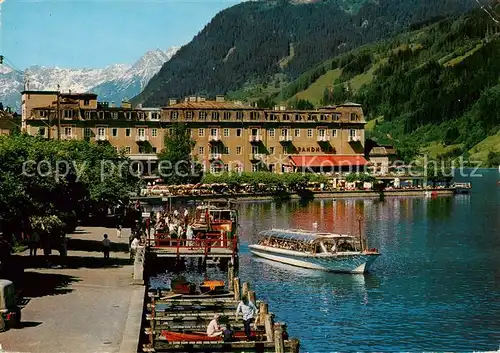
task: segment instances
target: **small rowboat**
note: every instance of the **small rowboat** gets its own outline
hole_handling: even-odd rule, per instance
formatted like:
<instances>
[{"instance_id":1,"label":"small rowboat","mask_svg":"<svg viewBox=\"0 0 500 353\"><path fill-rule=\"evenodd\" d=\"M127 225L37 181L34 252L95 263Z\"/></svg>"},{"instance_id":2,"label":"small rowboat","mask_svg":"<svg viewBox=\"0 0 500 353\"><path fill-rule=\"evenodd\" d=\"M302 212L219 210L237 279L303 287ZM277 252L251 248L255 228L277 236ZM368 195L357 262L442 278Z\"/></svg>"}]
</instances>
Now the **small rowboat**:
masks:
<instances>
[{"instance_id":1,"label":"small rowboat","mask_svg":"<svg viewBox=\"0 0 500 353\"><path fill-rule=\"evenodd\" d=\"M207 336L205 333L195 333L197 332L189 333L185 333L162 330L160 335L165 338L169 343L176 342L190 342L195 341L212 342L219 342L223 341L222 336L212 337ZM236 341L245 341L248 339L243 331L235 331L233 336ZM265 334L264 332L256 331L258 332L252 332L252 336Z\"/></svg>"},{"instance_id":2,"label":"small rowboat","mask_svg":"<svg viewBox=\"0 0 500 353\"><path fill-rule=\"evenodd\" d=\"M206 280L200 284L200 291L203 293L220 293L224 291L225 287L225 283L224 281Z\"/></svg>"}]
</instances>

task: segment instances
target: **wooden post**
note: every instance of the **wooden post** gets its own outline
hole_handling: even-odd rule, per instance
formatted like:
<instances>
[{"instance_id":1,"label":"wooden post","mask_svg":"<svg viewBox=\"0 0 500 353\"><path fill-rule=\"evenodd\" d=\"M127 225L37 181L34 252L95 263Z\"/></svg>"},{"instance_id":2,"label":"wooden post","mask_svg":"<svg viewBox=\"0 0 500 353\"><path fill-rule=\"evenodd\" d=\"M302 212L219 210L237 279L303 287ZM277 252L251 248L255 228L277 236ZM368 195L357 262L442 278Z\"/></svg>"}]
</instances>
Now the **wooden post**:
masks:
<instances>
[{"instance_id":1,"label":"wooden post","mask_svg":"<svg viewBox=\"0 0 500 353\"><path fill-rule=\"evenodd\" d=\"M248 282L244 282L242 288L242 292L241 290L242 297L245 296L249 297L248 296L249 288L249 284Z\"/></svg>"},{"instance_id":2,"label":"wooden post","mask_svg":"<svg viewBox=\"0 0 500 353\"><path fill-rule=\"evenodd\" d=\"M233 291L234 289L234 300L240 301L239 300L241 299L240 286L240 280L237 276L237 278L234 278Z\"/></svg>"},{"instance_id":3,"label":"wooden post","mask_svg":"<svg viewBox=\"0 0 500 353\"><path fill-rule=\"evenodd\" d=\"M248 293L248 297L249 301L251 301L255 306L256 304L256 295L255 291L251 290L249 290Z\"/></svg>"},{"instance_id":4,"label":"wooden post","mask_svg":"<svg viewBox=\"0 0 500 353\"><path fill-rule=\"evenodd\" d=\"M265 319L267 314L268 314L268 304L264 302L262 302L260 303L259 312L259 324L261 325L265 323Z\"/></svg>"},{"instance_id":5,"label":"wooden post","mask_svg":"<svg viewBox=\"0 0 500 353\"><path fill-rule=\"evenodd\" d=\"M273 319L272 314L267 313L269 314L266 314L264 322L265 326L265 330L266 334L267 342L274 342L274 340Z\"/></svg>"},{"instance_id":6,"label":"wooden post","mask_svg":"<svg viewBox=\"0 0 500 353\"><path fill-rule=\"evenodd\" d=\"M283 331L282 324L280 323L275 323L274 326L274 332L275 352L278 353L284 353L284 348Z\"/></svg>"},{"instance_id":7,"label":"wooden post","mask_svg":"<svg viewBox=\"0 0 500 353\"><path fill-rule=\"evenodd\" d=\"M228 270L228 287L229 291L232 291L234 288L234 277L233 266L230 264L229 263Z\"/></svg>"},{"instance_id":8,"label":"wooden post","mask_svg":"<svg viewBox=\"0 0 500 353\"><path fill-rule=\"evenodd\" d=\"M290 353L299 353L299 351L300 343L298 339L294 338L293 338L290 340L291 344Z\"/></svg>"}]
</instances>

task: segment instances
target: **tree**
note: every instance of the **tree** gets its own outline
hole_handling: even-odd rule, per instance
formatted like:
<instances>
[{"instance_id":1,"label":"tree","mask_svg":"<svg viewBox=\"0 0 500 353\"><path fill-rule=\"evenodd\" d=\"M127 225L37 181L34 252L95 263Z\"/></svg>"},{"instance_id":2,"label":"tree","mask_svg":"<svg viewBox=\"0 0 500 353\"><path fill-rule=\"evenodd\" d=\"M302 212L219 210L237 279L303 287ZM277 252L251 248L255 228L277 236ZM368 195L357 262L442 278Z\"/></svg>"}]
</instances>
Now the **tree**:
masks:
<instances>
[{"instance_id":1,"label":"tree","mask_svg":"<svg viewBox=\"0 0 500 353\"><path fill-rule=\"evenodd\" d=\"M487 161L486 163L488 167L495 167L500 166L500 152L490 151L487 156Z\"/></svg>"},{"instance_id":2,"label":"tree","mask_svg":"<svg viewBox=\"0 0 500 353\"><path fill-rule=\"evenodd\" d=\"M172 126L171 133L165 136L164 142L165 148L158 154L159 172L165 183L170 184L189 184L201 180L202 174L202 169L200 164L193 158L192 153L194 147L196 143L192 138L190 132L186 124L177 123Z\"/></svg>"},{"instance_id":3,"label":"tree","mask_svg":"<svg viewBox=\"0 0 500 353\"><path fill-rule=\"evenodd\" d=\"M20 135L0 137L0 211L0 218L2 230L5 234L19 238L21 232L30 233L43 225L50 245L57 245L64 234L75 229L77 219L81 219L99 210L105 210L119 202L127 202L131 192L138 190L140 179L130 173L129 160L123 156L117 154L113 146L80 141L57 141L21 134Z\"/></svg>"},{"instance_id":4,"label":"tree","mask_svg":"<svg viewBox=\"0 0 500 353\"><path fill-rule=\"evenodd\" d=\"M296 104L296 109L301 110L310 110L314 109L314 105L309 101L304 99L299 99Z\"/></svg>"}]
</instances>

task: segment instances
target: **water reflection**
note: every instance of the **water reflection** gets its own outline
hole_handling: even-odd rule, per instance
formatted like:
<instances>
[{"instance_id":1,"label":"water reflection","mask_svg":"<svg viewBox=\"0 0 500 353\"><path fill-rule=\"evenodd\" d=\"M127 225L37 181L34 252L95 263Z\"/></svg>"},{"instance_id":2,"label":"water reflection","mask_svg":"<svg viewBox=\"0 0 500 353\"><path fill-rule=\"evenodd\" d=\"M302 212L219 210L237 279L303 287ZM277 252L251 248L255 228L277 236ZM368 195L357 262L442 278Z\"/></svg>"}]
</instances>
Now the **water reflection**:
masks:
<instances>
[{"instance_id":1,"label":"water reflection","mask_svg":"<svg viewBox=\"0 0 500 353\"><path fill-rule=\"evenodd\" d=\"M498 173L484 173L484 179L475 181L471 196L439 197L435 199L413 198L387 198L383 201L354 199L320 200L304 203L293 201L278 203L248 203L241 206L241 275L255 287L260 298L267 301L279 320L288 320L290 333L300 338L304 346L303 350L313 352L352 351L482 351L497 349L500 339L500 226L500 187L495 186ZM253 257L248 252L247 244L255 242L259 231L275 227L289 227L311 229L316 221L320 231L354 234L359 233L358 216L362 216L362 231L367 235L370 245L379 248L382 255L373 265L371 275L342 275L298 268Z\"/></svg>"}]
</instances>

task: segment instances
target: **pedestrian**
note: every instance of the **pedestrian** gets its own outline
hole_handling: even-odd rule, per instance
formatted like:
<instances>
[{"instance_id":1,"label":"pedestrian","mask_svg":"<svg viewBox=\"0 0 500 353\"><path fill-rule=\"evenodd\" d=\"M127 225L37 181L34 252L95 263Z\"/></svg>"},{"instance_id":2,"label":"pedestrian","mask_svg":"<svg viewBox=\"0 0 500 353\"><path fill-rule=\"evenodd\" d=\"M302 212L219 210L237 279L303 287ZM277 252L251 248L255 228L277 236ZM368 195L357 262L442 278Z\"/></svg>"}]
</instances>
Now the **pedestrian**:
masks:
<instances>
[{"instance_id":1,"label":"pedestrian","mask_svg":"<svg viewBox=\"0 0 500 353\"><path fill-rule=\"evenodd\" d=\"M110 255L111 242L108 238L108 235L106 234L104 234L104 238L102 244L103 242L103 249L104 259L109 259Z\"/></svg>"},{"instance_id":2,"label":"pedestrian","mask_svg":"<svg viewBox=\"0 0 500 353\"><path fill-rule=\"evenodd\" d=\"M38 233L39 232L34 231L33 232L30 236L29 244L30 246L30 256L36 256L37 254L37 250L39 246L40 241L40 237Z\"/></svg>"},{"instance_id":3,"label":"pedestrian","mask_svg":"<svg viewBox=\"0 0 500 353\"><path fill-rule=\"evenodd\" d=\"M184 220L185 224L188 224L189 218L189 210L188 212L187 207L184 211Z\"/></svg>"},{"instance_id":4,"label":"pedestrian","mask_svg":"<svg viewBox=\"0 0 500 353\"><path fill-rule=\"evenodd\" d=\"M138 237L135 237L130 246L130 260L133 261L134 261L138 246L139 246L140 242Z\"/></svg>"},{"instance_id":5,"label":"pedestrian","mask_svg":"<svg viewBox=\"0 0 500 353\"><path fill-rule=\"evenodd\" d=\"M244 325L245 334L250 341L252 339L251 330L251 324L258 312L254 304L250 301L246 295L244 295L238 306L236 310L236 321L238 318L238 313L242 313Z\"/></svg>"},{"instance_id":6,"label":"pedestrian","mask_svg":"<svg viewBox=\"0 0 500 353\"><path fill-rule=\"evenodd\" d=\"M120 223L117 224L117 230L116 228L117 234L117 238L121 238L122 231L122 227Z\"/></svg>"}]
</instances>

